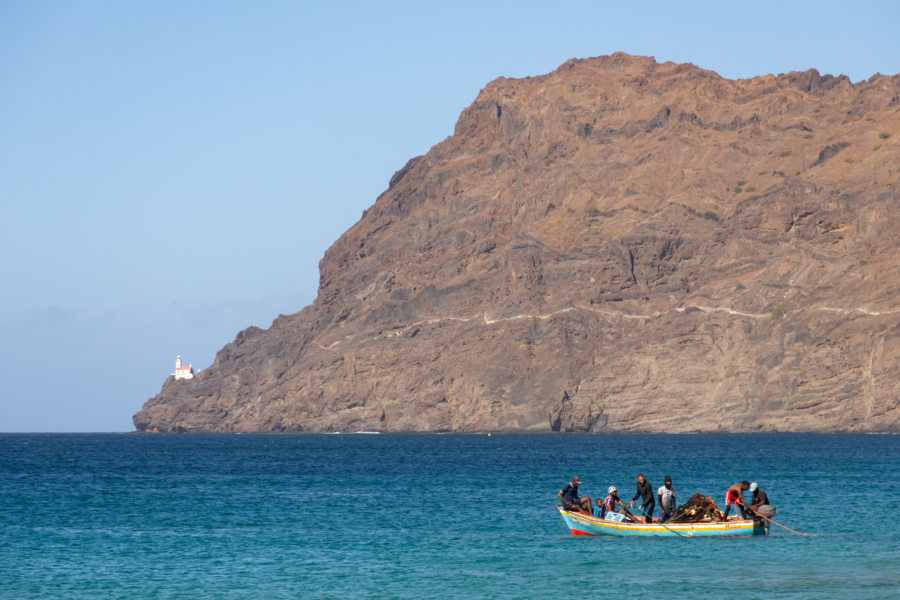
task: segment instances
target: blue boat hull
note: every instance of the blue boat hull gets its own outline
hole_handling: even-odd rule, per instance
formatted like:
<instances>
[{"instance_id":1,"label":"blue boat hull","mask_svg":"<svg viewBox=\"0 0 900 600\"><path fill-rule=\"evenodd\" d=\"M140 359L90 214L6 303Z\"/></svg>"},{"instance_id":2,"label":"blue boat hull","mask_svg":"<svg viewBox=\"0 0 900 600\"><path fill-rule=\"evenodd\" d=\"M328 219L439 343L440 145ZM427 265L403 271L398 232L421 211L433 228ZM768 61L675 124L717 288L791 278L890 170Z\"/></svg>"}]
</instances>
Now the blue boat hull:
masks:
<instances>
[{"instance_id":1,"label":"blue boat hull","mask_svg":"<svg viewBox=\"0 0 900 600\"><path fill-rule=\"evenodd\" d=\"M760 535L766 534L763 521L759 519L733 519L726 521L703 521L695 523L652 523L648 524L610 521L575 512L570 512L557 505L564 520L573 535L606 536L661 536L682 537L705 536Z\"/></svg>"}]
</instances>

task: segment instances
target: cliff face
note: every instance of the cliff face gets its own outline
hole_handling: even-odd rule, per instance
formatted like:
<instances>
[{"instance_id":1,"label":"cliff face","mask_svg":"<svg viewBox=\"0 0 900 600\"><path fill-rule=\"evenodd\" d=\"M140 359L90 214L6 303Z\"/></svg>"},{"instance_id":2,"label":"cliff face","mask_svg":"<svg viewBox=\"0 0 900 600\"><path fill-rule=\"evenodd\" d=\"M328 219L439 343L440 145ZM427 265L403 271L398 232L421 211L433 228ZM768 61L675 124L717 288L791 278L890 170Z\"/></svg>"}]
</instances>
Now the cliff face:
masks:
<instances>
[{"instance_id":1,"label":"cliff face","mask_svg":"<svg viewBox=\"0 0 900 600\"><path fill-rule=\"evenodd\" d=\"M657 63L651 58L618 55L567 62L548 76L493 80L461 115L454 134L398 171L383 194L322 258L318 299L296 315L278 317L269 329L248 328L219 352L214 364L191 381L169 381L133 418L138 431L373 431L900 431L900 193L900 76L876 76L859 84L811 71L733 81L688 64Z\"/></svg>"}]
</instances>

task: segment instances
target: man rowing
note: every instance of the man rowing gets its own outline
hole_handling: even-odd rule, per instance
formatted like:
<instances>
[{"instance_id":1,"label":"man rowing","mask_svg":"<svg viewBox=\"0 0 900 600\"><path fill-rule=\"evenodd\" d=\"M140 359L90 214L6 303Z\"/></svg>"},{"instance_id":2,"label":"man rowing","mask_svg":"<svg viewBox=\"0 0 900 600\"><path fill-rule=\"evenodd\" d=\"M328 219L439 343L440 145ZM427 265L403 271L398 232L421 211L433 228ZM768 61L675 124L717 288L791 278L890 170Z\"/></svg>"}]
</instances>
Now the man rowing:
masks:
<instances>
[{"instance_id":1,"label":"man rowing","mask_svg":"<svg viewBox=\"0 0 900 600\"><path fill-rule=\"evenodd\" d=\"M598 499L596 503L598 507L594 514L595 517L606 518L608 513L617 512L616 510L620 506L623 510L617 511L625 514L625 520L633 522L631 515L627 512L628 506L621 501L617 494L617 488L614 486L609 486L608 491L608 496L602 501Z\"/></svg>"}]
</instances>

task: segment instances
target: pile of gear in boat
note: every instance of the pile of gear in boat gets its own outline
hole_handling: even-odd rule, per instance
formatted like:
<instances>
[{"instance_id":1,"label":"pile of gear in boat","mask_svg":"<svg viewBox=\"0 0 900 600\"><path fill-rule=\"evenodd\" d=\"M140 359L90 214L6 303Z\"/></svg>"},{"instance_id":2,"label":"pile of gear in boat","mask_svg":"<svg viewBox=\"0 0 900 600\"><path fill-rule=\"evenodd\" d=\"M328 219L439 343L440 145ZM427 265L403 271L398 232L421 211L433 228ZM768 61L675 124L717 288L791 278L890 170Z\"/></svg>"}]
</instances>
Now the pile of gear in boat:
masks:
<instances>
[{"instance_id":1,"label":"pile of gear in boat","mask_svg":"<svg viewBox=\"0 0 900 600\"><path fill-rule=\"evenodd\" d=\"M641 473L637 478L637 490L630 503L626 504L618 497L616 486L609 486L606 498L596 500L596 506L592 505L590 496L578 496L579 477L575 476L556 494L566 511L594 515L599 518L632 522L696 522L706 520L726 521L733 503L740 512L743 519L774 516L774 508L770 504L766 493L754 482L744 481L733 484L725 491L725 512L721 512L711 497L696 493L684 504L676 505L676 495L670 475L665 476L664 485L659 488L654 499L652 486ZM745 500L742 492L749 491L753 494L749 505ZM659 516L654 518L653 513L658 499L659 505ZM634 504L637 499L642 501L633 512Z\"/></svg>"}]
</instances>

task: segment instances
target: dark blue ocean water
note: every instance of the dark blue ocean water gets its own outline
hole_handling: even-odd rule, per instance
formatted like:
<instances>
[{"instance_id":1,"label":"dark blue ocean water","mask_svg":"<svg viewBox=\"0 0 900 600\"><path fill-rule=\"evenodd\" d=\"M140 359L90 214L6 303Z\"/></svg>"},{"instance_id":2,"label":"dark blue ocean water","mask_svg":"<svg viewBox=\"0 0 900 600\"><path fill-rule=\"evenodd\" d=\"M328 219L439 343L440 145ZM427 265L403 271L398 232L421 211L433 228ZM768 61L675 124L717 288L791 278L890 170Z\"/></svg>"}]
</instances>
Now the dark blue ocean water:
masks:
<instances>
[{"instance_id":1,"label":"dark blue ocean water","mask_svg":"<svg viewBox=\"0 0 900 600\"><path fill-rule=\"evenodd\" d=\"M0 598L508 598L656 596L706 598L900 598L900 437L867 435L534 435L439 435L205 436L0 434ZM719 504L726 486L743 478L758 481L778 509L777 521L811 536L800 536L774 526L769 537L725 538L592 538L571 536L554 506L556 491L576 473L582 478L581 493L600 496L611 483L630 498L637 472L644 472L655 490L670 473L681 502L696 492L713 495Z\"/></svg>"}]
</instances>

